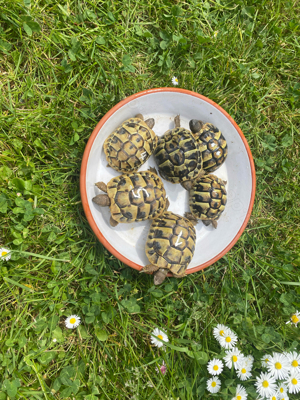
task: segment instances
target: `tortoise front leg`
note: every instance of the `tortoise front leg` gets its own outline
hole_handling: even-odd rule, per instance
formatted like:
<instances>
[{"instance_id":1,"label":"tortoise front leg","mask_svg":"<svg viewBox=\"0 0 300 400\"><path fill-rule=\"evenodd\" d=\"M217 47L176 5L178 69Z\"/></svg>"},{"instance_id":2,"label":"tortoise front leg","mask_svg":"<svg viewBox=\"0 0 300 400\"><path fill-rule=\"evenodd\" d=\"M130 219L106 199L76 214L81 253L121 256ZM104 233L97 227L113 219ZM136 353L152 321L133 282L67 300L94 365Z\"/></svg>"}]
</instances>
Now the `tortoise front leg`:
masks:
<instances>
[{"instance_id":1,"label":"tortoise front leg","mask_svg":"<svg viewBox=\"0 0 300 400\"><path fill-rule=\"evenodd\" d=\"M217 221L215 220L202 220L203 224L206 226L212 225L216 230L217 227Z\"/></svg>"},{"instance_id":2,"label":"tortoise front leg","mask_svg":"<svg viewBox=\"0 0 300 400\"><path fill-rule=\"evenodd\" d=\"M107 192L107 185L103 182L99 182L95 183L95 186L99 188L100 190L105 192L106 194Z\"/></svg>"},{"instance_id":3,"label":"tortoise front leg","mask_svg":"<svg viewBox=\"0 0 300 400\"><path fill-rule=\"evenodd\" d=\"M145 120L144 119L143 115L139 113L140 114L135 115L135 118L138 118L142 120L146 123L149 128L151 129L153 128L155 124L155 120L152 118L150 118L144 121Z\"/></svg>"},{"instance_id":4,"label":"tortoise front leg","mask_svg":"<svg viewBox=\"0 0 300 400\"><path fill-rule=\"evenodd\" d=\"M144 267L143 268L140 272L140 273L144 272L150 274L153 272L157 271L159 268L158 266L151 264L149 264Z\"/></svg>"},{"instance_id":5,"label":"tortoise front leg","mask_svg":"<svg viewBox=\"0 0 300 400\"><path fill-rule=\"evenodd\" d=\"M194 226L197 225L198 221L198 219L190 212L185 212L184 217L188 219Z\"/></svg>"}]
</instances>

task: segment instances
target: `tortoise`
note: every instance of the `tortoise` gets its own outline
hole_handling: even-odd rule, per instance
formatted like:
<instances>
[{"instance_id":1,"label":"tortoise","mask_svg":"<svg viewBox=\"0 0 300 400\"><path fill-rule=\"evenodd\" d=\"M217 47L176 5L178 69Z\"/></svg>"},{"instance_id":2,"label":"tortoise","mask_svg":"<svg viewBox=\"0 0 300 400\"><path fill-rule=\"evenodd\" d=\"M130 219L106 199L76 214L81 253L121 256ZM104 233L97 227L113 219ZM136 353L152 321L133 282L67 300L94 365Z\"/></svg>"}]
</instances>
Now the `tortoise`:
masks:
<instances>
[{"instance_id":1,"label":"tortoise","mask_svg":"<svg viewBox=\"0 0 300 400\"><path fill-rule=\"evenodd\" d=\"M195 225L199 219L201 219L203 223L207 226L211 224L215 228L217 228L217 222L225 208L227 201L227 193L225 188L226 182L212 174L210 174L198 178L193 182L193 186L189 193L189 204L191 212L189 213L185 213L185 217L191 220Z\"/></svg>"},{"instance_id":2,"label":"tortoise","mask_svg":"<svg viewBox=\"0 0 300 400\"><path fill-rule=\"evenodd\" d=\"M200 148L203 160L203 168L205 173L209 173L213 172L223 164L227 156L228 152L228 148L227 143L223 135L219 129L211 123L204 123L200 120L192 119L189 123L190 129L194 135L194 137L199 140Z\"/></svg>"},{"instance_id":3,"label":"tortoise","mask_svg":"<svg viewBox=\"0 0 300 400\"><path fill-rule=\"evenodd\" d=\"M105 141L103 146L108 165L119 172L127 173L137 171L140 166L145 163L155 149L157 145L158 138L152 129L155 123L154 118L147 119L145 122L142 114L137 114L134 118L130 118L123 122L115 131L111 133Z\"/></svg>"},{"instance_id":4,"label":"tortoise","mask_svg":"<svg viewBox=\"0 0 300 400\"><path fill-rule=\"evenodd\" d=\"M129 223L137 221L142 221L155 218L161 214L168 208L169 202L166 197L166 193L161 179L157 176L156 170L151 168L149 171L144 171L121 175L113 178L109 181L107 185L103 182L99 182L95 184L98 188L106 193L95 196L92 201L101 206L109 206L111 212L110 225L115 226L119 223Z\"/></svg>"},{"instance_id":5,"label":"tortoise","mask_svg":"<svg viewBox=\"0 0 300 400\"><path fill-rule=\"evenodd\" d=\"M158 144L153 154L157 163L159 172L162 177L172 183L181 183L184 188L188 190L190 189L192 180L202 173L202 158L199 144L191 132L187 129L180 127L180 117L178 114L175 118L175 128L170 130L166 131L164 135L158 139Z\"/></svg>"},{"instance_id":6,"label":"tortoise","mask_svg":"<svg viewBox=\"0 0 300 400\"><path fill-rule=\"evenodd\" d=\"M194 254L196 241L196 232L192 222L185 218L170 211L166 211L154 220L152 222L148 235L145 248L146 254L151 264L146 265L140 272L150 273L154 272L154 284L157 285L163 282L168 272L172 273L174 277L180 278L185 276L187 267L191 260Z\"/></svg>"}]
</instances>

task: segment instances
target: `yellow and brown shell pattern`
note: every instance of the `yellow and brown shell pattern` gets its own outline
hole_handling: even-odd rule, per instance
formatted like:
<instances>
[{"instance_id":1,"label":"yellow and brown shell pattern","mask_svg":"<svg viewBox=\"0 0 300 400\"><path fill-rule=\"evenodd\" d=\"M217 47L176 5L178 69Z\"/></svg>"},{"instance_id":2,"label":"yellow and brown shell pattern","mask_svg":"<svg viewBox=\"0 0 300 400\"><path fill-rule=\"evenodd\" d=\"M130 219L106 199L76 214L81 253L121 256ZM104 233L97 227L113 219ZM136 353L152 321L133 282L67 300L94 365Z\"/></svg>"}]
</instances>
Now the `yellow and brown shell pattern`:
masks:
<instances>
[{"instance_id":1,"label":"yellow and brown shell pattern","mask_svg":"<svg viewBox=\"0 0 300 400\"><path fill-rule=\"evenodd\" d=\"M170 269L174 276L183 276L194 254L196 242L196 232L192 223L187 219L181 216L168 211L167 211L152 222L146 243L145 251L150 263L159 267Z\"/></svg>"},{"instance_id":2,"label":"yellow and brown shell pattern","mask_svg":"<svg viewBox=\"0 0 300 400\"><path fill-rule=\"evenodd\" d=\"M159 169L159 172L163 178L173 183L180 183L187 180L191 180L198 176L202 168L202 157L198 141L196 140L191 132L184 128L180 127L168 131L161 137L159 138L157 147L154 152L154 156Z\"/></svg>"},{"instance_id":3,"label":"yellow and brown shell pattern","mask_svg":"<svg viewBox=\"0 0 300 400\"><path fill-rule=\"evenodd\" d=\"M196 179L193 183L193 186L189 194L189 203L190 209L192 213L197 219L206 220L217 220L220 216L224 210L227 202L227 194L224 182L219 178L212 174L210 174Z\"/></svg>"},{"instance_id":4,"label":"yellow and brown shell pattern","mask_svg":"<svg viewBox=\"0 0 300 400\"><path fill-rule=\"evenodd\" d=\"M200 148L203 160L203 168L206 173L210 173L214 171L221 166L224 162L227 156L228 152L228 148L227 143L222 133L217 127L210 123L205 123L200 131L193 135L198 138L199 138Z\"/></svg>"},{"instance_id":5,"label":"yellow and brown shell pattern","mask_svg":"<svg viewBox=\"0 0 300 400\"><path fill-rule=\"evenodd\" d=\"M152 129L140 118L131 118L123 122L113 133L112 132L105 141L103 146L108 164L114 169L120 172L130 172L137 171L140 166L145 163L157 146L157 137Z\"/></svg>"},{"instance_id":6,"label":"yellow and brown shell pattern","mask_svg":"<svg viewBox=\"0 0 300 400\"><path fill-rule=\"evenodd\" d=\"M112 218L119 223L127 223L155 218L165 211L166 203L166 193L161 179L154 173L146 171L121 175L110 180L107 185L107 194L111 200L110 209Z\"/></svg>"}]
</instances>

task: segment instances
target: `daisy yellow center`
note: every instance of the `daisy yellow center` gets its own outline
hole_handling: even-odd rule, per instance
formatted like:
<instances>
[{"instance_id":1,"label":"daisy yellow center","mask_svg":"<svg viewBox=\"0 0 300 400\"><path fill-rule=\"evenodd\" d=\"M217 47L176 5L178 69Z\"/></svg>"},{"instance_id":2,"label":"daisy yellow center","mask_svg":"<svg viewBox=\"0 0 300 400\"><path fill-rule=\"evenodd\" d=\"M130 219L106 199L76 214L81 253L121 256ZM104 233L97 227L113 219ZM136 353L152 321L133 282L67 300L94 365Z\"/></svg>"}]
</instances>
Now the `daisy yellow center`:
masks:
<instances>
[{"instance_id":1,"label":"daisy yellow center","mask_svg":"<svg viewBox=\"0 0 300 400\"><path fill-rule=\"evenodd\" d=\"M278 362L275 363L275 368L277 369L281 369L282 367L282 365Z\"/></svg>"},{"instance_id":2,"label":"daisy yellow center","mask_svg":"<svg viewBox=\"0 0 300 400\"><path fill-rule=\"evenodd\" d=\"M294 314L291 318L292 322L294 323L298 323L299 322L299 318L295 315Z\"/></svg>"},{"instance_id":3,"label":"daisy yellow center","mask_svg":"<svg viewBox=\"0 0 300 400\"><path fill-rule=\"evenodd\" d=\"M269 359L266 358L265 361L266 363L269 362Z\"/></svg>"},{"instance_id":4,"label":"daisy yellow center","mask_svg":"<svg viewBox=\"0 0 300 400\"><path fill-rule=\"evenodd\" d=\"M232 342L231 341L231 337L226 337L225 341L228 343Z\"/></svg>"},{"instance_id":5,"label":"daisy yellow center","mask_svg":"<svg viewBox=\"0 0 300 400\"><path fill-rule=\"evenodd\" d=\"M75 318L71 318L70 321L71 324L73 324L77 321L76 320Z\"/></svg>"},{"instance_id":6,"label":"daisy yellow center","mask_svg":"<svg viewBox=\"0 0 300 400\"><path fill-rule=\"evenodd\" d=\"M220 330L219 333L222 337L224 334L224 330Z\"/></svg>"},{"instance_id":7,"label":"daisy yellow center","mask_svg":"<svg viewBox=\"0 0 300 400\"><path fill-rule=\"evenodd\" d=\"M297 367L299 365L297 361L295 359L292 363L293 368L294 367Z\"/></svg>"},{"instance_id":8,"label":"daisy yellow center","mask_svg":"<svg viewBox=\"0 0 300 400\"><path fill-rule=\"evenodd\" d=\"M216 365L212 368L216 371L219 369L218 365Z\"/></svg>"},{"instance_id":9,"label":"daisy yellow center","mask_svg":"<svg viewBox=\"0 0 300 400\"><path fill-rule=\"evenodd\" d=\"M236 398L237 400L241 400L242 398L239 394Z\"/></svg>"},{"instance_id":10,"label":"daisy yellow center","mask_svg":"<svg viewBox=\"0 0 300 400\"><path fill-rule=\"evenodd\" d=\"M178 82L178 80L179 79L175 78L175 81Z\"/></svg>"},{"instance_id":11,"label":"daisy yellow center","mask_svg":"<svg viewBox=\"0 0 300 400\"><path fill-rule=\"evenodd\" d=\"M163 336L162 335L158 335L157 337L162 340L163 338Z\"/></svg>"},{"instance_id":12,"label":"daisy yellow center","mask_svg":"<svg viewBox=\"0 0 300 400\"><path fill-rule=\"evenodd\" d=\"M276 400L276 397L274 396L273 395L272 400Z\"/></svg>"},{"instance_id":13,"label":"daisy yellow center","mask_svg":"<svg viewBox=\"0 0 300 400\"><path fill-rule=\"evenodd\" d=\"M283 393L283 388L280 388L280 392Z\"/></svg>"},{"instance_id":14,"label":"daisy yellow center","mask_svg":"<svg viewBox=\"0 0 300 400\"><path fill-rule=\"evenodd\" d=\"M269 385L268 380L267 382L266 380L262 382L262 386L265 388L267 388Z\"/></svg>"},{"instance_id":15,"label":"daisy yellow center","mask_svg":"<svg viewBox=\"0 0 300 400\"><path fill-rule=\"evenodd\" d=\"M1 256L4 256L8 254L8 252L4 251L2 251L1 254Z\"/></svg>"},{"instance_id":16,"label":"daisy yellow center","mask_svg":"<svg viewBox=\"0 0 300 400\"><path fill-rule=\"evenodd\" d=\"M216 382L214 380L211 384L212 387L215 387L216 386Z\"/></svg>"},{"instance_id":17,"label":"daisy yellow center","mask_svg":"<svg viewBox=\"0 0 300 400\"><path fill-rule=\"evenodd\" d=\"M240 371L244 374L246 373L246 369L244 368Z\"/></svg>"},{"instance_id":18,"label":"daisy yellow center","mask_svg":"<svg viewBox=\"0 0 300 400\"><path fill-rule=\"evenodd\" d=\"M235 362L236 362L238 358L236 358L238 357L234 355L232 358L232 361Z\"/></svg>"},{"instance_id":19,"label":"daisy yellow center","mask_svg":"<svg viewBox=\"0 0 300 400\"><path fill-rule=\"evenodd\" d=\"M293 385L296 385L298 383L297 379L293 378L292 381L291 381Z\"/></svg>"}]
</instances>

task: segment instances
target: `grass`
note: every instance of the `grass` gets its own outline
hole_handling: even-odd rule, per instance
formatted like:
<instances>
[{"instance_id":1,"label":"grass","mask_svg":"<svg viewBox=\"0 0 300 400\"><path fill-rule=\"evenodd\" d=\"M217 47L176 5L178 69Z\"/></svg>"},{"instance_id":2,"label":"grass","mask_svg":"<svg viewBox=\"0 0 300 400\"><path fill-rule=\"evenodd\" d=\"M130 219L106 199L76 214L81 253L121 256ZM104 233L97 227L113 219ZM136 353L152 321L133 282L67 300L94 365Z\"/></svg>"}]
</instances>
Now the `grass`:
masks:
<instances>
[{"instance_id":1,"label":"grass","mask_svg":"<svg viewBox=\"0 0 300 400\"><path fill-rule=\"evenodd\" d=\"M294 349L299 352L300 330L285 324L292 312L300 308L299 255L300 230L299 133L300 110L299 35L300 7L298 1L158 1L105 1L0 0L0 204L1 226L0 245L14 250L10 261L1 263L0 399L196 399L231 399L238 380L229 369L222 376L222 391L213 397L205 389L207 360L224 354L212 336L212 328L218 323L225 323L237 332L242 352L255 356L254 375L261 371L260 358L267 353ZM169 279L158 288L153 286L151 277L140 275L114 258L96 239L85 218L81 204L78 184L82 154L94 126L109 109L126 96L145 89L170 85L174 74L179 80L179 86L203 94L221 105L236 121L244 132L254 157L257 173L257 194L251 219L240 240L226 256L205 270L181 280ZM150 345L150 334L156 326L166 329L170 342L165 351ZM83 322L77 330L66 330L63 319L72 314L78 314ZM254 378L245 384L250 400L257 399L253 390ZM155 368L165 360L168 370L165 376L157 374Z\"/></svg>"}]
</instances>

